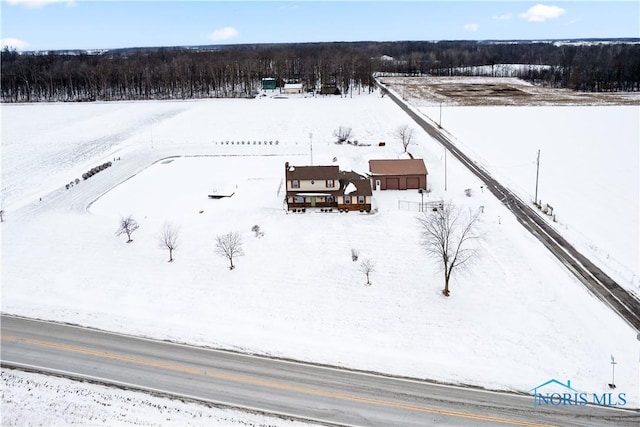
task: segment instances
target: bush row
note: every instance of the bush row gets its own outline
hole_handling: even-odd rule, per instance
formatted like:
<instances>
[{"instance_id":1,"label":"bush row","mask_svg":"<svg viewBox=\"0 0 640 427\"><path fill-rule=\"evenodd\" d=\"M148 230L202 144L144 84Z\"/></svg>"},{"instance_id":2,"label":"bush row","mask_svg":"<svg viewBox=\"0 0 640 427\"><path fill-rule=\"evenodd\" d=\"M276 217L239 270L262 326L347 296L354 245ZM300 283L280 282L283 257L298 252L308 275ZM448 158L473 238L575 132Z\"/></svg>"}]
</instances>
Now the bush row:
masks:
<instances>
[{"instance_id":1,"label":"bush row","mask_svg":"<svg viewBox=\"0 0 640 427\"><path fill-rule=\"evenodd\" d=\"M107 162L95 167L90 170L82 175L82 178L85 180L91 177L101 171L111 166L112 166L112 162Z\"/></svg>"}]
</instances>

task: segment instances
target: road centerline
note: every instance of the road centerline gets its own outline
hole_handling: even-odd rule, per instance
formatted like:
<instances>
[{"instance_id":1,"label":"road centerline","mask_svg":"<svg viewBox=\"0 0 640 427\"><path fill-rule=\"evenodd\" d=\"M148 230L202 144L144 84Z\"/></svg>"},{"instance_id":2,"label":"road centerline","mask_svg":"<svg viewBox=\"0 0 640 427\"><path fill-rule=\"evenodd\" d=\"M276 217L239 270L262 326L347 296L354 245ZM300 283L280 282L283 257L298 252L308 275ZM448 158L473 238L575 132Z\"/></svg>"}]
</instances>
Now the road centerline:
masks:
<instances>
[{"instance_id":1,"label":"road centerline","mask_svg":"<svg viewBox=\"0 0 640 427\"><path fill-rule=\"evenodd\" d=\"M88 348L33 339L16 337L12 335L1 335L1 340L60 350L67 352L104 358L167 370L195 375L200 375L233 382L258 386L266 388L284 390L302 394L320 396L335 399L404 410L421 412L453 417L505 424L531 427L536 426L543 426L544 424L498 417L433 408L426 406L417 405L367 397L292 384L240 375L228 374L212 370L202 370L175 364L124 355L107 351L96 350Z\"/></svg>"}]
</instances>

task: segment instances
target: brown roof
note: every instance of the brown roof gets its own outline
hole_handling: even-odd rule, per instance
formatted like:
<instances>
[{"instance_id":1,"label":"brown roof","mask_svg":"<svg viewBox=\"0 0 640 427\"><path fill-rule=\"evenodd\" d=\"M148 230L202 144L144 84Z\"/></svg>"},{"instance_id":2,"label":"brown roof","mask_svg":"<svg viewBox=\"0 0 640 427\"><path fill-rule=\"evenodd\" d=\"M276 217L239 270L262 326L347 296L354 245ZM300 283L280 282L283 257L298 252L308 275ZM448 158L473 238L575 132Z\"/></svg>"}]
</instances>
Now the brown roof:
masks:
<instances>
[{"instance_id":1,"label":"brown roof","mask_svg":"<svg viewBox=\"0 0 640 427\"><path fill-rule=\"evenodd\" d=\"M353 195L358 195L371 196L372 194L371 182L365 177L352 171L341 171L340 174L340 178L341 190L343 193L349 183L353 183L356 188L356 192L350 193Z\"/></svg>"},{"instance_id":2,"label":"brown roof","mask_svg":"<svg viewBox=\"0 0 640 427\"><path fill-rule=\"evenodd\" d=\"M426 175L427 173L426 167L422 159L387 159L383 160L369 160L369 168L372 175Z\"/></svg>"},{"instance_id":3,"label":"brown roof","mask_svg":"<svg viewBox=\"0 0 640 427\"><path fill-rule=\"evenodd\" d=\"M295 179L300 180L311 180L315 179L320 180L338 180L339 172L339 166L293 166L289 165L286 169L286 179L289 180Z\"/></svg>"}]
</instances>

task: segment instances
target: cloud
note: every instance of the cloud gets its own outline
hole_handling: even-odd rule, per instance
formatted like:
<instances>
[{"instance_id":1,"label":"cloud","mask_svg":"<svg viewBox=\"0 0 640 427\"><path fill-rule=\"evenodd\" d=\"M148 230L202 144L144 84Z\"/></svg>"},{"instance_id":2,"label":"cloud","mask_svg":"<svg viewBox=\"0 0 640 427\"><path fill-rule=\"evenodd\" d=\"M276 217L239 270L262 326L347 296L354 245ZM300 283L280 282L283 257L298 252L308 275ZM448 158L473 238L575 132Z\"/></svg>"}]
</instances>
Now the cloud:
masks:
<instances>
[{"instance_id":1,"label":"cloud","mask_svg":"<svg viewBox=\"0 0 640 427\"><path fill-rule=\"evenodd\" d=\"M555 19L559 17L566 12L565 10L559 7L555 6L550 6L538 4L526 10L526 12L519 15L522 18L527 20L531 22L543 22L549 19Z\"/></svg>"},{"instance_id":2,"label":"cloud","mask_svg":"<svg viewBox=\"0 0 640 427\"><path fill-rule=\"evenodd\" d=\"M17 50L22 50L28 47L29 45L30 44L25 41L13 38L3 38L1 39L0 40L0 46L2 49L7 48L13 48Z\"/></svg>"},{"instance_id":3,"label":"cloud","mask_svg":"<svg viewBox=\"0 0 640 427\"><path fill-rule=\"evenodd\" d=\"M231 39L236 37L240 34L235 28L231 27L225 27L216 30L209 34L208 38L214 41L219 41Z\"/></svg>"},{"instance_id":4,"label":"cloud","mask_svg":"<svg viewBox=\"0 0 640 427\"><path fill-rule=\"evenodd\" d=\"M42 8L50 4L59 3L66 3L67 6L75 6L75 0L6 0L8 4L14 5L18 5L23 6L29 8Z\"/></svg>"},{"instance_id":5,"label":"cloud","mask_svg":"<svg viewBox=\"0 0 640 427\"><path fill-rule=\"evenodd\" d=\"M493 16L492 19L495 20L510 20L513 16L513 14L511 13L505 13L505 14Z\"/></svg>"},{"instance_id":6,"label":"cloud","mask_svg":"<svg viewBox=\"0 0 640 427\"><path fill-rule=\"evenodd\" d=\"M472 23L474 24L468 24L464 25L464 30L468 32L474 32L478 31L479 28L479 24L478 24Z\"/></svg>"}]
</instances>

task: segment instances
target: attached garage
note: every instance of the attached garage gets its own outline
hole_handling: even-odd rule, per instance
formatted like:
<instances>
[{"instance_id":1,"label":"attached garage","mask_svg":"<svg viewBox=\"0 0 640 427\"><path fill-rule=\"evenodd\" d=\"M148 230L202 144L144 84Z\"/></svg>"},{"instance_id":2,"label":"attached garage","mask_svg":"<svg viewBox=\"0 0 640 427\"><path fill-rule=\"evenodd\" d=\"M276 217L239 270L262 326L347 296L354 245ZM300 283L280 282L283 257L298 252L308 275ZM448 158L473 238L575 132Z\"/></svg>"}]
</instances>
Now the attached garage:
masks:
<instances>
[{"instance_id":1,"label":"attached garage","mask_svg":"<svg viewBox=\"0 0 640 427\"><path fill-rule=\"evenodd\" d=\"M390 190L427 189L427 171L423 159L395 159L393 160L370 160L369 163L370 174L372 182L372 188L378 190Z\"/></svg>"}]
</instances>

